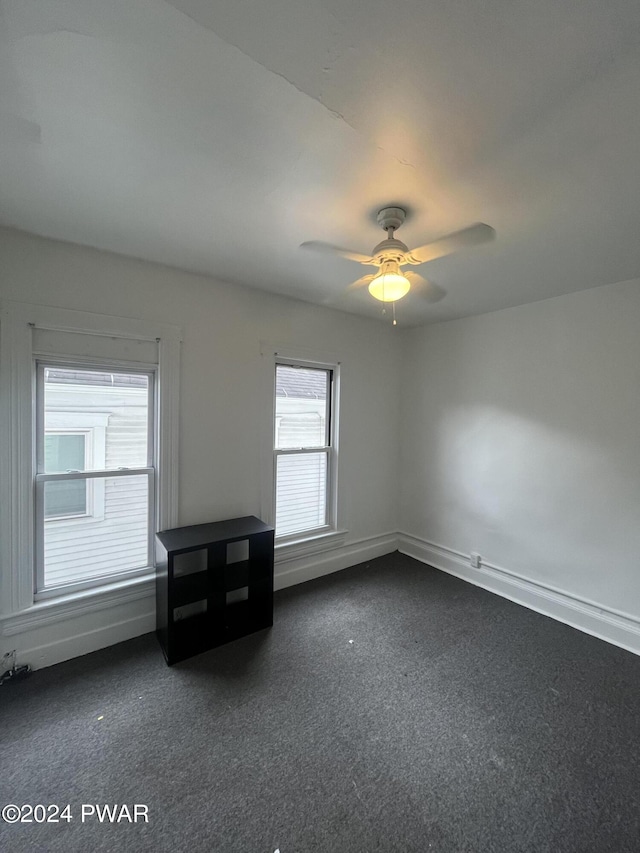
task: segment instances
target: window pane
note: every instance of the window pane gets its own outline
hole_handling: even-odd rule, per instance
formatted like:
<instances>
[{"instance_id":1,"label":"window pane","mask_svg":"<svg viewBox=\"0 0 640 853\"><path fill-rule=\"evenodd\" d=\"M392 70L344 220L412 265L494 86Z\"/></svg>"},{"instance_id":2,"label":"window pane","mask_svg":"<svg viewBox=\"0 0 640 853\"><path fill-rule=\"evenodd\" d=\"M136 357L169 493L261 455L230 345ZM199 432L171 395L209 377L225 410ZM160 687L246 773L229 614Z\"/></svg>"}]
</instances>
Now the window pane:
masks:
<instances>
[{"instance_id":1,"label":"window pane","mask_svg":"<svg viewBox=\"0 0 640 853\"><path fill-rule=\"evenodd\" d=\"M78 368L46 367L44 371L44 398L45 430L48 434L45 440L45 473L70 470L105 470L126 467L146 467L148 457L148 408L149 375L122 373ZM57 431L66 432L83 431L86 437L85 456L81 464L67 464L80 453L70 442L71 436L54 435Z\"/></svg>"},{"instance_id":2,"label":"window pane","mask_svg":"<svg viewBox=\"0 0 640 853\"><path fill-rule=\"evenodd\" d=\"M328 442L327 435L327 402L329 394L330 371L322 369L302 368L295 368L283 365L276 365L276 397L275 412L276 416L275 445L277 449L326 446Z\"/></svg>"},{"instance_id":3,"label":"window pane","mask_svg":"<svg viewBox=\"0 0 640 853\"><path fill-rule=\"evenodd\" d=\"M70 471L85 471L85 434L46 434L45 439L45 472L54 473Z\"/></svg>"},{"instance_id":4,"label":"window pane","mask_svg":"<svg viewBox=\"0 0 640 853\"><path fill-rule=\"evenodd\" d=\"M45 472L50 473L57 473L69 471L85 471L86 438L85 434L47 434L44 439L45 457ZM79 480L71 480L52 484L46 493L44 510L45 518L62 516L86 515L86 503L87 487L86 482Z\"/></svg>"},{"instance_id":5,"label":"window pane","mask_svg":"<svg viewBox=\"0 0 640 853\"><path fill-rule=\"evenodd\" d=\"M276 535L281 536L312 529L326 525L327 452L277 456L276 514Z\"/></svg>"},{"instance_id":6,"label":"window pane","mask_svg":"<svg viewBox=\"0 0 640 853\"><path fill-rule=\"evenodd\" d=\"M62 516L70 516L85 515L87 511L87 483L83 480L70 480L59 482L49 482L45 491L45 497L44 510L45 518L50 518Z\"/></svg>"},{"instance_id":7,"label":"window pane","mask_svg":"<svg viewBox=\"0 0 640 853\"><path fill-rule=\"evenodd\" d=\"M113 575L130 569L148 566L148 533L149 481L146 475L99 478L84 481L44 482L45 507L50 503L50 494L56 487L81 482L87 489L90 516L81 518L44 520L44 586L48 587Z\"/></svg>"}]
</instances>

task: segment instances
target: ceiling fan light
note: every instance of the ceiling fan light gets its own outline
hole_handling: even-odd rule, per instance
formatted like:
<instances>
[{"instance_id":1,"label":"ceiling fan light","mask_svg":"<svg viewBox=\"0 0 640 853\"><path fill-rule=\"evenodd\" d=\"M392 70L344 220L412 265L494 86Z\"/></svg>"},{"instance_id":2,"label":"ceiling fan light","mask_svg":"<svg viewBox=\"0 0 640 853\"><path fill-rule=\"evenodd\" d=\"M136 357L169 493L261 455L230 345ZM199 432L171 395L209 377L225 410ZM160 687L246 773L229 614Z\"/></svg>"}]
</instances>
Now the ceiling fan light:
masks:
<instances>
[{"instance_id":1,"label":"ceiling fan light","mask_svg":"<svg viewBox=\"0 0 640 853\"><path fill-rule=\"evenodd\" d=\"M400 273L398 265L394 263L388 263L383 265L381 273L374 278L370 283L368 288L371 295L380 301L385 302L393 302L405 296L409 291L411 286L409 281L405 276Z\"/></svg>"}]
</instances>

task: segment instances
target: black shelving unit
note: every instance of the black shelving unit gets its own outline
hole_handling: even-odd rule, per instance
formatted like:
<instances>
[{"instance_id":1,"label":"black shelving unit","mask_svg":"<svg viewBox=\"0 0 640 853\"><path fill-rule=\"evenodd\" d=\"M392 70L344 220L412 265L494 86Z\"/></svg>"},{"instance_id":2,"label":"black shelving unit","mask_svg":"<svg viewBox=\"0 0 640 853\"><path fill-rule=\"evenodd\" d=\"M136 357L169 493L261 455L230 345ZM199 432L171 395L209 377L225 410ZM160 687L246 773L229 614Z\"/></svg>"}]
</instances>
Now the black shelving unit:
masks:
<instances>
[{"instance_id":1,"label":"black shelving unit","mask_svg":"<svg viewBox=\"0 0 640 853\"><path fill-rule=\"evenodd\" d=\"M167 530L157 533L156 575L157 635L168 665L267 627L273 625L273 597L274 529L255 517L247 516L228 520Z\"/></svg>"}]
</instances>

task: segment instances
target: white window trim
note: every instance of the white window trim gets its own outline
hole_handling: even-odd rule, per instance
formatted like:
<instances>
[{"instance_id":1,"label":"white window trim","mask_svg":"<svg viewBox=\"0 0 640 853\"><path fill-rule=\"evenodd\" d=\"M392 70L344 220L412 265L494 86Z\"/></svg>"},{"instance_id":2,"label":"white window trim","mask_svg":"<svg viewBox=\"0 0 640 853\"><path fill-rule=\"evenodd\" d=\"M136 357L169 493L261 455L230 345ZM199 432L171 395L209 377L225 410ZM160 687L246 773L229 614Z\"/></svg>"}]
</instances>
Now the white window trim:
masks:
<instances>
[{"instance_id":1,"label":"white window trim","mask_svg":"<svg viewBox=\"0 0 640 853\"><path fill-rule=\"evenodd\" d=\"M156 489L158 530L176 526L178 519L178 465L179 377L181 330L176 326L44 306L7 301L3 303L0 315L0 431L9 438L0 449L0 502L9 509L0 515L0 618L9 618L13 631L20 631L22 622L29 624L45 603L34 604L34 524L33 520L34 414L35 389L34 385L32 332L34 328L157 342L159 389L157 396L156 438L158 442L159 475ZM55 602L46 601L47 621L66 618L70 599L67 595L57 612ZM111 595L119 585L105 584L104 595ZM101 590L94 590L91 599L101 595Z\"/></svg>"},{"instance_id":2,"label":"white window trim","mask_svg":"<svg viewBox=\"0 0 640 853\"><path fill-rule=\"evenodd\" d=\"M301 346L260 341L260 353L263 365L262 398L266 422L262 433L261 462L261 517L269 524L275 527L275 468L274 464L275 420L275 367L277 363L294 363L300 366L333 370L333 382L332 437L330 466L331 480L327 495L327 517L330 523L325 527L277 538L275 542L276 562L322 552L330 548L340 547L344 542L348 532L345 528L339 489L339 436L341 387L344 380L344 366L339 358L333 354L305 348Z\"/></svg>"}]
</instances>

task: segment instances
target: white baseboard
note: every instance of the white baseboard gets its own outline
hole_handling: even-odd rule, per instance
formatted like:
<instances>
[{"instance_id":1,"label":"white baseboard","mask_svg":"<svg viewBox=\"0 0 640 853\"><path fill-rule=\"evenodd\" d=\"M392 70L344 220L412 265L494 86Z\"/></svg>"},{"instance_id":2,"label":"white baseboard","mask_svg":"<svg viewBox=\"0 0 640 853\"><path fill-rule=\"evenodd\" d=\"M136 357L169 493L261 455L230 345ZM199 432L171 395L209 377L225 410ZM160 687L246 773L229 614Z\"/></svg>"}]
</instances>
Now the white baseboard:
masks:
<instances>
[{"instance_id":1,"label":"white baseboard","mask_svg":"<svg viewBox=\"0 0 640 853\"><path fill-rule=\"evenodd\" d=\"M277 558L275 569L275 590L281 589L326 575L398 550L420 561L608 642L640 655L640 619L517 575L503 568L485 563L478 569L471 568L468 555L406 533L388 533L325 549L320 553ZM1 638L0 654L16 647L19 663L28 663L39 669L155 630L155 605L153 588L148 593L119 603L115 600L103 609L87 604L86 613L79 607L59 621L39 618L37 623L24 618Z\"/></svg>"},{"instance_id":2,"label":"white baseboard","mask_svg":"<svg viewBox=\"0 0 640 853\"><path fill-rule=\"evenodd\" d=\"M84 591L75 597L67 596L38 603L20 613L2 617L0 621L0 655L15 649L19 664L29 663L34 669L43 668L155 630L155 581L153 577L142 577L96 590Z\"/></svg>"},{"instance_id":3,"label":"white baseboard","mask_svg":"<svg viewBox=\"0 0 640 853\"><path fill-rule=\"evenodd\" d=\"M392 552L397 550L397 533L388 533L381 535L369 537L341 546L324 550L316 555L281 559L276 558L274 585L276 590L281 589L326 575Z\"/></svg>"},{"instance_id":4,"label":"white baseboard","mask_svg":"<svg viewBox=\"0 0 640 853\"><path fill-rule=\"evenodd\" d=\"M62 603L59 607L49 604L5 618L2 622L3 631L0 635L0 656L15 648L19 664L28 663L35 669L43 668L132 638L155 630L155 587L152 579L143 579L132 589L105 591L104 596L91 595L84 598ZM397 550L397 537L395 532L363 539L347 544L338 544L314 554L305 554L303 549L291 552L291 556L276 557L274 585L276 590L317 578Z\"/></svg>"},{"instance_id":5,"label":"white baseboard","mask_svg":"<svg viewBox=\"0 0 640 853\"><path fill-rule=\"evenodd\" d=\"M21 649L19 656L20 661L30 663L34 669L39 669L110 646L155 630L155 611L149 611L145 615L132 617L58 639L30 648Z\"/></svg>"},{"instance_id":6,"label":"white baseboard","mask_svg":"<svg viewBox=\"0 0 640 853\"><path fill-rule=\"evenodd\" d=\"M634 653L640 655L640 619L630 614L623 613L521 576L506 569L483 562L480 568L471 568L468 555L406 533L398 533L398 551L433 567L462 579L554 619Z\"/></svg>"}]
</instances>

